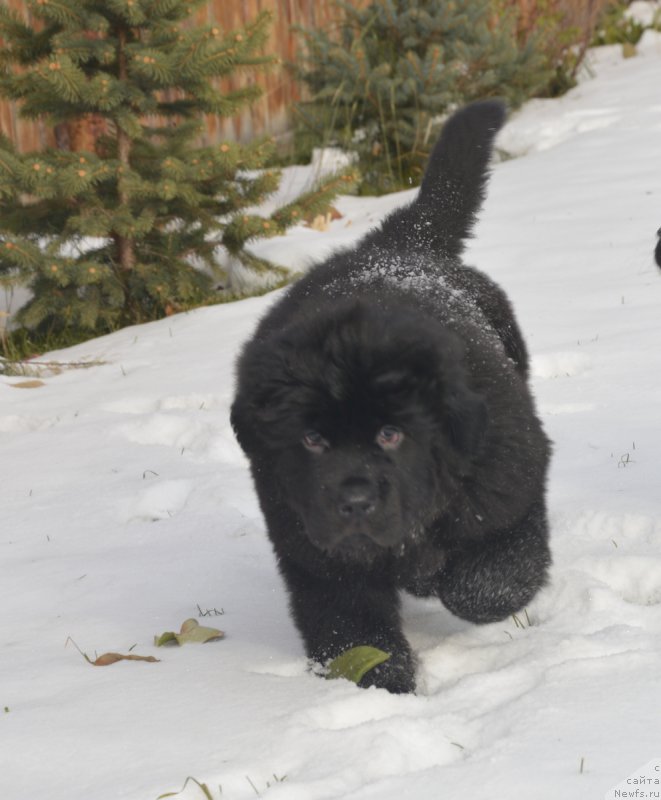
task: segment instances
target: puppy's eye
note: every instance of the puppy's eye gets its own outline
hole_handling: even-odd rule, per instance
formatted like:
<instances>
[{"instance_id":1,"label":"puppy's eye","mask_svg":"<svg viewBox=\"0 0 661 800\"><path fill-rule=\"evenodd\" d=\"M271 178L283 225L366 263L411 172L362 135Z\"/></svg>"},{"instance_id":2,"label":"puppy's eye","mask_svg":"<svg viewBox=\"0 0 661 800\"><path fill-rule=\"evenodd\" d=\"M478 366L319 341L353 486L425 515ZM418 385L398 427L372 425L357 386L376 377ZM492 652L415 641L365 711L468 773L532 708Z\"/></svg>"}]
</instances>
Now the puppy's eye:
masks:
<instances>
[{"instance_id":1,"label":"puppy's eye","mask_svg":"<svg viewBox=\"0 0 661 800\"><path fill-rule=\"evenodd\" d=\"M310 451L316 453L321 453L329 447L329 444L325 438L316 431L311 430L304 433L302 441L305 447Z\"/></svg>"},{"instance_id":2,"label":"puppy's eye","mask_svg":"<svg viewBox=\"0 0 661 800\"><path fill-rule=\"evenodd\" d=\"M403 433L398 427L387 425L381 428L377 435L376 440L377 444L384 449L396 449L401 443L404 437Z\"/></svg>"}]
</instances>

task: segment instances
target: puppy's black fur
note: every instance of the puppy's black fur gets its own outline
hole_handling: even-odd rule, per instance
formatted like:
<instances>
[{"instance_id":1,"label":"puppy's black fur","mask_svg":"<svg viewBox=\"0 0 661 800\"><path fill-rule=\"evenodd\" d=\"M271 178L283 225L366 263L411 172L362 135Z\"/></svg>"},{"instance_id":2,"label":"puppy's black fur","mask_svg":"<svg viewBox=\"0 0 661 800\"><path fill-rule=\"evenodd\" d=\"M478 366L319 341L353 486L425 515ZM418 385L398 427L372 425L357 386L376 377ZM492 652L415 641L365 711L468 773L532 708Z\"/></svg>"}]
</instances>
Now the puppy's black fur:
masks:
<instances>
[{"instance_id":1,"label":"puppy's black fur","mask_svg":"<svg viewBox=\"0 0 661 800\"><path fill-rule=\"evenodd\" d=\"M472 104L450 118L433 152L419 194L412 204L396 211L353 249L339 252L312 269L269 310L239 359L232 422L239 441L250 460L254 481L281 572L289 590L291 609L310 658L323 663L354 646L371 645L389 652L392 658L366 675L360 683L403 693L415 690L415 660L399 622L399 589L423 596L435 595L457 616L480 624L502 619L526 605L545 582L550 561L544 493L549 449L527 386L528 355L506 294L485 275L461 264L460 254L484 195L493 138L505 119L501 103L489 101Z\"/></svg>"}]
</instances>

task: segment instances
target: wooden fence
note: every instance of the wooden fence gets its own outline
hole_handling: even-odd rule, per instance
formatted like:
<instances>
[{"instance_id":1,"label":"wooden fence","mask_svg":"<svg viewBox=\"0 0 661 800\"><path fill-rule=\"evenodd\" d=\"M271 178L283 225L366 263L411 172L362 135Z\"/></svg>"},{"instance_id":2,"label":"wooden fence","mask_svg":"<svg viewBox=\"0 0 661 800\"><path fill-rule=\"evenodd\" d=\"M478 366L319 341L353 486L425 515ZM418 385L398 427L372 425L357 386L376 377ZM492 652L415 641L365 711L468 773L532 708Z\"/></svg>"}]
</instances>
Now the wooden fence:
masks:
<instances>
[{"instance_id":1,"label":"wooden fence","mask_svg":"<svg viewBox=\"0 0 661 800\"><path fill-rule=\"evenodd\" d=\"M275 19L266 51L279 56L285 64L296 59L297 39L291 28L297 24L311 28L324 26L337 17L339 11L332 0L209 0L195 12L198 23L214 23L227 30L241 28L263 10L273 10ZM299 96L300 90L283 65L254 77L249 72L233 77L224 84L228 89L236 88L246 81L255 80L264 88L263 98L232 119L207 117L205 143L212 144L227 139L246 141L259 134L268 133L277 137L285 135L290 125L290 109ZM568 46L567 31L573 31L573 44L582 54L588 46L599 15L613 0L493 0L495 7L513 9L518 13L520 38L524 41L536 29L540 15L557 18L557 36L547 36L546 55L552 62L560 58ZM85 128L85 123L76 130L72 125L65 132L49 130L43 123L28 122L21 119L15 104L0 101L0 131L8 135L22 151L30 151L54 144L75 149L86 149L86 141L94 140L94 131ZM0 0L19 11L28 21L30 17L26 0ZM363 5L369 0L352 0L355 6Z\"/></svg>"},{"instance_id":2,"label":"wooden fence","mask_svg":"<svg viewBox=\"0 0 661 800\"><path fill-rule=\"evenodd\" d=\"M210 0L195 13L199 23L216 23L222 28L230 30L242 27L263 10L272 10L275 16L267 51L277 55L286 63L296 58L296 39L291 26L298 24L308 27L323 26L338 14L332 0ZM289 126L289 114L292 104L298 99L300 90L283 65L272 69L268 73L254 76L247 72L228 81L227 88L234 88L246 81L255 80L265 89L262 99L232 119L207 117L206 142L210 144L227 139L245 141L264 132L278 136L285 134ZM0 131L10 137L21 151L25 152L56 144L60 137L41 122L32 122L21 119L16 104L0 100ZM29 22L30 14L25 0L0 0L18 10ZM70 132L70 138L76 139L76 131ZM74 140L73 149L83 149L83 145L77 148Z\"/></svg>"}]
</instances>

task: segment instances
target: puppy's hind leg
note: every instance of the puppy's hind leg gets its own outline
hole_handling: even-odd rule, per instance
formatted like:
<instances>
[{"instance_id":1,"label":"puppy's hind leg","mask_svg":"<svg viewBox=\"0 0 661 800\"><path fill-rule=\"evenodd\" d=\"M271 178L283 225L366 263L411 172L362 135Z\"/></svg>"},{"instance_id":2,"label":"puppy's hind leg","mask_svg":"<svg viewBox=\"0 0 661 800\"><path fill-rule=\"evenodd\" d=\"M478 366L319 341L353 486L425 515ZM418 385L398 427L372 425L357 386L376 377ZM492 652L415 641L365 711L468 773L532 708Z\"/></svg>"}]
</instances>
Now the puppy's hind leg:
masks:
<instances>
[{"instance_id":1,"label":"puppy's hind leg","mask_svg":"<svg viewBox=\"0 0 661 800\"><path fill-rule=\"evenodd\" d=\"M501 620L525 607L546 582L551 559L548 543L547 523L544 503L540 500L532 505L525 517L510 530L494 532L469 548L450 553L448 562L439 576L438 593L443 604L458 617L476 623L488 623Z\"/></svg>"}]
</instances>

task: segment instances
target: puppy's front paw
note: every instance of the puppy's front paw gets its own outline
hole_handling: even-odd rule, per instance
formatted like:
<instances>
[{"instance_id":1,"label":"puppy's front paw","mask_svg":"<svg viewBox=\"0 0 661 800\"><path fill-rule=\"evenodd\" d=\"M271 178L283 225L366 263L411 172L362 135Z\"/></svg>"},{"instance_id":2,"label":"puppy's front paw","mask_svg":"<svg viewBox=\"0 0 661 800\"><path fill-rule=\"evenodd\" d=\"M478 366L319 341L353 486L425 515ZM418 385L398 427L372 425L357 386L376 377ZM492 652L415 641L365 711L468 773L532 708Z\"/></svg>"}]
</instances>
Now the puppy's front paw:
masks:
<instances>
[{"instance_id":1,"label":"puppy's front paw","mask_svg":"<svg viewBox=\"0 0 661 800\"><path fill-rule=\"evenodd\" d=\"M359 687L366 688L373 686L384 689L395 694L411 693L415 692L415 662L411 654L393 654L390 659L368 671L358 683Z\"/></svg>"}]
</instances>

